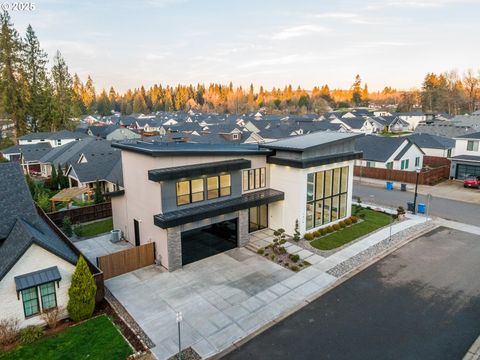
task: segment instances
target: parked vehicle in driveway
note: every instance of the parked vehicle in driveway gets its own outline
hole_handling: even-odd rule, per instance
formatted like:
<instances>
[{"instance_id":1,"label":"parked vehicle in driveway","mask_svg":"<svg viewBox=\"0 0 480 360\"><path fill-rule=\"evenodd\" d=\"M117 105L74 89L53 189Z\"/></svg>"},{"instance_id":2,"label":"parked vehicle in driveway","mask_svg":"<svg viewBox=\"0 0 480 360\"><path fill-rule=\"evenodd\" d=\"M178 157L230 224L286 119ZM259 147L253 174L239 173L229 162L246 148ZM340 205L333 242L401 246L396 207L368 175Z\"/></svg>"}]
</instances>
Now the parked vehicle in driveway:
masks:
<instances>
[{"instance_id":1,"label":"parked vehicle in driveway","mask_svg":"<svg viewBox=\"0 0 480 360\"><path fill-rule=\"evenodd\" d=\"M467 188L467 187L474 188L479 188L480 186L480 176L476 176L470 175L464 179L464 187Z\"/></svg>"}]
</instances>

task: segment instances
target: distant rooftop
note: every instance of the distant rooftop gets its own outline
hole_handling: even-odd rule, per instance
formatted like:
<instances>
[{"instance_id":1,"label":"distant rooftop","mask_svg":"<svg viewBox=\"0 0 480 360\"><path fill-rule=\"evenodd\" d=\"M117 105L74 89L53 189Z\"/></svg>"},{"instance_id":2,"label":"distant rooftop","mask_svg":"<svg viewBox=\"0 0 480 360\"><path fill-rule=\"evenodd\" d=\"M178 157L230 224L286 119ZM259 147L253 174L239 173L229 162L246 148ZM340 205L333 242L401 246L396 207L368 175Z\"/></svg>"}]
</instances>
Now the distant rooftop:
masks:
<instances>
[{"instance_id":1,"label":"distant rooftop","mask_svg":"<svg viewBox=\"0 0 480 360\"><path fill-rule=\"evenodd\" d=\"M261 148L256 144L214 144L192 143L176 143L154 142L148 142L138 141L134 143L128 142L113 143L112 147L118 148L124 151L130 151L152 156L176 155L180 156L187 155L203 155L207 154L220 155L228 155L233 154L238 155L245 154L260 155L262 154L266 155L271 154L271 151L267 149Z\"/></svg>"},{"instance_id":2,"label":"distant rooftop","mask_svg":"<svg viewBox=\"0 0 480 360\"><path fill-rule=\"evenodd\" d=\"M297 151L301 152L307 149L319 146L326 145L331 143L348 139L353 139L361 134L344 133L338 132L315 132L310 134L300 136L296 136L288 138L275 141L267 144L263 144L262 147L271 149Z\"/></svg>"}]
</instances>

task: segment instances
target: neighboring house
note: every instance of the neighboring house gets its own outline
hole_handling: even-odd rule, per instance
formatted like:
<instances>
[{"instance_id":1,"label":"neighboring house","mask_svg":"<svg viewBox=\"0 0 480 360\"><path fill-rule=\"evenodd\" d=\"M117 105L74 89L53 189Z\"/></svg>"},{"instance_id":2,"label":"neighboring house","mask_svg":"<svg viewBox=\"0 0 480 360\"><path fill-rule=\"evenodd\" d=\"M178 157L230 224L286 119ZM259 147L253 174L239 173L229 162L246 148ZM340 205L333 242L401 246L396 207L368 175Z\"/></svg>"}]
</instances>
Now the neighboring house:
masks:
<instances>
[{"instance_id":1,"label":"neighboring house","mask_svg":"<svg viewBox=\"0 0 480 360\"><path fill-rule=\"evenodd\" d=\"M130 129L121 127L118 125L106 125L104 126L92 126L88 128L87 133L88 135L102 138L111 141L118 141L132 139L140 139L141 135L136 133Z\"/></svg>"},{"instance_id":2,"label":"neighboring house","mask_svg":"<svg viewBox=\"0 0 480 360\"><path fill-rule=\"evenodd\" d=\"M40 315L46 310L56 307L64 308L60 318L67 317L66 309L71 278L80 253L71 242L57 234L38 214L19 164L15 163L0 164L0 235L0 321L12 317L19 320L20 328L29 325L45 324Z\"/></svg>"},{"instance_id":3,"label":"neighboring house","mask_svg":"<svg viewBox=\"0 0 480 360\"><path fill-rule=\"evenodd\" d=\"M38 143L25 145L16 145L0 151L4 158L10 161L20 163L22 167L25 174L37 175L41 175L41 158L52 150L51 142L42 142Z\"/></svg>"},{"instance_id":4,"label":"neighboring house","mask_svg":"<svg viewBox=\"0 0 480 360\"><path fill-rule=\"evenodd\" d=\"M451 166L450 177L457 179L464 179L469 175L480 176L480 132L478 132L455 138L455 145L454 156L450 158L452 163Z\"/></svg>"},{"instance_id":5,"label":"neighboring house","mask_svg":"<svg viewBox=\"0 0 480 360\"><path fill-rule=\"evenodd\" d=\"M424 123L431 119L433 119L433 115L422 112L403 112L401 113L394 113L391 115L397 116L403 120L409 123L409 130L414 131L419 124L420 123Z\"/></svg>"},{"instance_id":6,"label":"neighboring house","mask_svg":"<svg viewBox=\"0 0 480 360\"><path fill-rule=\"evenodd\" d=\"M424 153L420 148L406 137L387 137L372 135L367 135L356 138L355 143L355 150L363 152L363 156L362 160L357 160L355 165L359 166L408 171L415 171L417 167L423 168L423 159Z\"/></svg>"},{"instance_id":7,"label":"neighboring house","mask_svg":"<svg viewBox=\"0 0 480 360\"><path fill-rule=\"evenodd\" d=\"M119 150L111 147L111 142L101 140L90 143L81 154L76 162L71 162L66 174L69 180L69 187L87 187L94 188L98 179L102 193L108 193L121 190L123 184L121 154Z\"/></svg>"},{"instance_id":8,"label":"neighboring house","mask_svg":"<svg viewBox=\"0 0 480 360\"><path fill-rule=\"evenodd\" d=\"M430 134L449 138L453 138L462 136L468 134L477 132L472 127L465 125L465 126L457 124L452 122L446 121L439 121L435 122L426 124L419 124L415 130L415 134L419 133L426 134Z\"/></svg>"},{"instance_id":9,"label":"neighboring house","mask_svg":"<svg viewBox=\"0 0 480 360\"><path fill-rule=\"evenodd\" d=\"M450 138L444 137L428 134L413 134L406 137L411 141L417 145L423 151L426 156L439 157L443 157L447 158L452 157L455 146L455 140Z\"/></svg>"},{"instance_id":10,"label":"neighboring house","mask_svg":"<svg viewBox=\"0 0 480 360\"><path fill-rule=\"evenodd\" d=\"M330 132L318 132L309 135L297 136L263 145L244 144L146 143L116 143L111 145L122 150L122 160L124 191L112 198L114 228L122 231L128 241L136 246L155 241L157 262L170 271L178 269L184 265L238 246L245 246L249 240L249 233L266 228L284 228L288 234L294 234L296 220L300 234L340 221L350 215L354 161L362 155L354 149L354 139L356 135Z\"/></svg>"},{"instance_id":11,"label":"neighboring house","mask_svg":"<svg viewBox=\"0 0 480 360\"><path fill-rule=\"evenodd\" d=\"M51 147L55 147L63 145L69 142L76 141L89 135L78 132L74 132L66 130L55 132L37 132L28 134L18 138L18 145L26 145L42 143L50 143Z\"/></svg>"}]
</instances>

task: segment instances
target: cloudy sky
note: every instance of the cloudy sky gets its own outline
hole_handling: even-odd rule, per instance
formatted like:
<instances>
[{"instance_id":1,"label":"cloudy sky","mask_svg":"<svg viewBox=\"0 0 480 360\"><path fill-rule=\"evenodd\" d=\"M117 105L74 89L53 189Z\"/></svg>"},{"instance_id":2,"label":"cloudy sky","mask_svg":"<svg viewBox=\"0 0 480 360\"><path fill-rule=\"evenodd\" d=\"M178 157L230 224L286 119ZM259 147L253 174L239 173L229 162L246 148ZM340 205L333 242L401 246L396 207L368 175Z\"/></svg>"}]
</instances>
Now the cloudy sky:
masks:
<instances>
[{"instance_id":1,"label":"cloudy sky","mask_svg":"<svg viewBox=\"0 0 480 360\"><path fill-rule=\"evenodd\" d=\"M31 24L51 58L58 48L66 59L72 73L77 72L83 79L89 74L93 77L97 90L112 85L120 91L141 85L210 82L263 85L269 87L290 84L310 88L317 84L327 83L332 87L348 88L358 72L372 89L382 89L387 84L404 90L419 86L427 71L440 72L455 68L461 72L469 68L480 69L480 27L478 23L480 0L249 0L153 0L81 1L35 0L36 10L10 13L17 29L23 33L27 25Z\"/></svg>"}]
</instances>

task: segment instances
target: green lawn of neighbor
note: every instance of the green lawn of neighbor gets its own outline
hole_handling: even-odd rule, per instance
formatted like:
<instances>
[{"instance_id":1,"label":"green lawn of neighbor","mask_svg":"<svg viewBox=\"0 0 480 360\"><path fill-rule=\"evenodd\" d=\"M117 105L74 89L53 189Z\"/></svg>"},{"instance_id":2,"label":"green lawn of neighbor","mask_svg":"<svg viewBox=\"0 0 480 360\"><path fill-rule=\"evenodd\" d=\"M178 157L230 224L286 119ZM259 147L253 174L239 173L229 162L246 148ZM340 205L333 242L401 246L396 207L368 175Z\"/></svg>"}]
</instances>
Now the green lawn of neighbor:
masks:
<instances>
[{"instance_id":1,"label":"green lawn of neighbor","mask_svg":"<svg viewBox=\"0 0 480 360\"><path fill-rule=\"evenodd\" d=\"M103 220L97 221L93 223L82 225L75 227L74 231L77 236L82 237L92 237L100 234L110 232L113 228L113 222L112 218Z\"/></svg>"},{"instance_id":2,"label":"green lawn of neighbor","mask_svg":"<svg viewBox=\"0 0 480 360\"><path fill-rule=\"evenodd\" d=\"M364 221L360 222L336 232L311 241L310 244L314 247L321 250L332 250L378 229L391 223L391 217L384 213L363 208L357 212L357 216L364 214Z\"/></svg>"},{"instance_id":3,"label":"green lawn of neighbor","mask_svg":"<svg viewBox=\"0 0 480 360\"><path fill-rule=\"evenodd\" d=\"M74 326L70 327L55 335L43 338L31 344L21 346L11 351L4 353L0 353L0 360L17 360L21 359L32 360L58 360L62 359L75 360L91 359L100 360L109 360L113 359L124 360L134 352L107 316L103 315Z\"/></svg>"}]
</instances>

